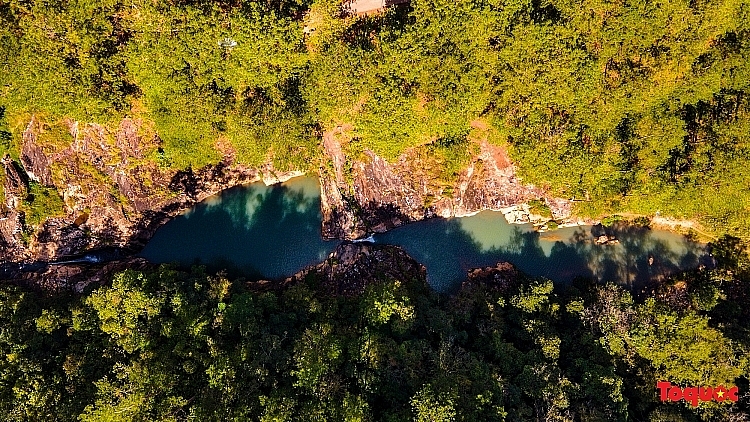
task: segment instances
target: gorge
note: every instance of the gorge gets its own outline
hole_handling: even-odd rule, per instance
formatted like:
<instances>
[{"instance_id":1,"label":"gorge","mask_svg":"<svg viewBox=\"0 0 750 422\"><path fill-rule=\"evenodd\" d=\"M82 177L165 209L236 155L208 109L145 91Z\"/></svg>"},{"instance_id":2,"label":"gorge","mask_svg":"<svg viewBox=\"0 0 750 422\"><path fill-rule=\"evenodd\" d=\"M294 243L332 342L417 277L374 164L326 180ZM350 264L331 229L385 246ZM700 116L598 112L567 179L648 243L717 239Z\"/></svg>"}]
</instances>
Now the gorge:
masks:
<instances>
[{"instance_id":1,"label":"gorge","mask_svg":"<svg viewBox=\"0 0 750 422\"><path fill-rule=\"evenodd\" d=\"M697 267L701 262L708 263L706 248L676 233L624 225L609 228L587 225L568 227L540 233L529 224L509 224L502 212L484 211L474 215L448 219L437 217L413 223L371 236L368 241L399 246L427 268L427 281L438 292L455 292L471 269L495 265L500 261L508 261L527 274L546 277L558 282L568 282L578 276L613 282L636 288L680 270ZM320 190L318 179L310 177L298 177L281 184L268 186L258 183L236 187L209 198L159 229L140 255L155 263L177 262L186 267L195 264L207 265L210 271L228 270L231 276L243 276L253 279L278 279L291 276L306 267L322 261L337 247L338 241L324 240L321 235ZM594 240L603 235L618 238L618 243L599 245Z\"/></svg>"},{"instance_id":2,"label":"gorge","mask_svg":"<svg viewBox=\"0 0 750 422\"><path fill-rule=\"evenodd\" d=\"M451 291L471 268L494 265L499 261L510 261L529 274L566 282L578 275L633 285L699 264L704 249L677 234L625 226L608 231L622 240L619 245L595 245L592 239L606 233L596 220L579 219L572 215L572 202L520 181L504 148L478 139L465 167L450 177L440 176L439 169L421 149L412 149L393 162L366 150L359 157L345 151L349 127L340 127L324 134L317 179L305 176L281 185L273 185L304 174L300 171L275 169L271 163L255 168L238 164L229 152L220 163L199 169L174 170L157 165L147 158L158 139L145 136L140 121L126 119L114 133L99 125L68 122L72 142L66 146L41 147L39 142L50 128L33 119L25 131L20 163L4 158L4 216L0 223L0 252L6 259L0 278L25 279L24 283L82 288L87 271L81 257L108 256L107 250L118 250L115 260L129 260L145 247L142 255L156 262L206 263L214 269L226 269L253 279L288 277L306 266L322 261L336 246L332 239L357 240L375 232L375 242L399 245L428 268L428 279L438 291ZM42 221L36 229L29 222L24 200L34 185L59 192L64 204L58 214ZM544 224L551 218L567 227L545 233L534 232L530 223ZM535 201L550 212L546 218L527 205ZM258 239L276 239L274 244L256 245ZM18 269L33 270L37 275L21 275ZM89 282L107 278L98 272ZM75 263L73 270L64 266Z\"/></svg>"}]
</instances>

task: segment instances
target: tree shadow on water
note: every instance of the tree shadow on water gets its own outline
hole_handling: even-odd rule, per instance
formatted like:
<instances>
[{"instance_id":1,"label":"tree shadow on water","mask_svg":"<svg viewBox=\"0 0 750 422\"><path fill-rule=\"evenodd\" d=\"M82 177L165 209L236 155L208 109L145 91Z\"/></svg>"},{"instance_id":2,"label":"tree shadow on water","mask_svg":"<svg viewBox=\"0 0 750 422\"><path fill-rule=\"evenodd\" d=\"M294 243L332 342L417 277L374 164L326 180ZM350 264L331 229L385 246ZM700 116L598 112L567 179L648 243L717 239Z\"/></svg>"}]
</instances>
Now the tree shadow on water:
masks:
<instances>
[{"instance_id":1,"label":"tree shadow on water","mask_svg":"<svg viewBox=\"0 0 750 422\"><path fill-rule=\"evenodd\" d=\"M600 226L578 227L567 242L557 242L550 255L546 260L556 269L548 268L545 274L539 274L560 282L568 282L577 276L592 278L598 281L618 283L632 290L642 289L650 283L661 280L681 270L697 267L701 256L707 255L705 248L697 243L688 241L684 236L664 231L654 231L647 228L624 224L620 224L605 229ZM617 241L609 241L604 244L597 244L596 239L603 234Z\"/></svg>"},{"instance_id":2,"label":"tree shadow on water","mask_svg":"<svg viewBox=\"0 0 750 422\"><path fill-rule=\"evenodd\" d=\"M225 269L232 275L242 275L252 278L278 278L291 275L305 266L322 261L335 247L337 242L323 241L320 234L320 200L317 194L313 195L293 183L269 186L254 184L232 188L194 207L190 212L176 218L159 229L140 255L155 263L176 262L183 266L198 264L205 265L212 271Z\"/></svg>"},{"instance_id":3,"label":"tree shadow on water","mask_svg":"<svg viewBox=\"0 0 750 422\"><path fill-rule=\"evenodd\" d=\"M479 238L487 239L489 233L465 230L458 219L434 219L411 224L378 236L377 241L402 246L408 253L427 267L428 280L435 289L442 292L451 292L457 289L465 278L468 270L475 267L493 266L499 261L508 261L529 275L545 277L557 282L567 283L578 277L615 282L634 290L681 270L696 267L707 251L699 244L687 241L683 236L665 232L657 232L644 228L622 225L606 229L607 234L616 238L618 242L599 245L594 242L603 230L601 226L585 226L563 229L542 235L526 226L515 226L505 232L493 225L486 230L498 230L499 245L488 248L483 246Z\"/></svg>"},{"instance_id":4,"label":"tree shadow on water","mask_svg":"<svg viewBox=\"0 0 750 422\"><path fill-rule=\"evenodd\" d=\"M412 223L375 236L376 242L401 246L407 253L427 267L428 282L439 292L455 292L472 268L493 266L500 261L510 262L529 275L546 277L560 283L567 283L578 277L619 283L635 290L678 271L699 266L707 255L704 247L677 234L625 225L611 227L587 226L560 229L542 234L532 230L530 226L510 226L501 213L481 213L476 216L450 219L435 218ZM259 183L233 188L203 202L159 229L140 255L156 263L177 262L183 266L201 264L211 271L227 270L230 275L272 279L292 275L306 266L320 262L337 246L338 241L324 241L321 236L320 198L317 182L302 178L284 184L267 187ZM619 240L598 246L594 240L602 234Z\"/></svg>"}]
</instances>

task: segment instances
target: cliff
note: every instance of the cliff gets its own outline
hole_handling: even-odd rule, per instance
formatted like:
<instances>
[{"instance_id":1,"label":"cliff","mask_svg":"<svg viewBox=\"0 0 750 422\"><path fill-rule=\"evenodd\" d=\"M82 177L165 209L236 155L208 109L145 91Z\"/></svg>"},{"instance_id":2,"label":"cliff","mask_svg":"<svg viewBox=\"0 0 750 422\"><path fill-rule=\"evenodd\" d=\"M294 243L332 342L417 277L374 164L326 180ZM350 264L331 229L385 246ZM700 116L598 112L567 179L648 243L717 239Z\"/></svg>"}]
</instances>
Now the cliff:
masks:
<instances>
[{"instance_id":1,"label":"cliff","mask_svg":"<svg viewBox=\"0 0 750 422\"><path fill-rule=\"evenodd\" d=\"M63 137L67 142L48 142L45 137L53 129L35 117L24 130L19 164L8 157L2 157L4 202L0 207L0 256L5 261L49 261L101 248L121 248L138 251L160 226L176 215L200 201L228 187L261 180L271 184L302 174L298 172L275 172L271 165L256 169L236 164L229 153L222 162L196 170L176 170L159 164L153 157L159 155L161 142L157 136L149 134L140 120L124 119L113 132L104 126L67 121L68 136ZM63 208L59 214L36 226L30 225L24 202L29 199L30 182L55 190L62 199Z\"/></svg>"},{"instance_id":2,"label":"cliff","mask_svg":"<svg viewBox=\"0 0 750 422\"><path fill-rule=\"evenodd\" d=\"M439 178L438 169L416 150L407 151L392 163L367 150L359 157L347 157L344 145L349 128L343 127L325 134L323 143L328 165L321 168L321 181L323 228L324 238L358 239L372 232L383 232L411 221L434 217L462 217L486 210L502 211L510 223L543 223L551 218L534 214L527 204L533 200L543 202L549 209L552 218L563 223L578 223L571 215L572 203L567 200L553 197L543 190L524 183L519 179L505 149L483 140L476 141L478 152L471 157L469 164L448 187Z\"/></svg>"},{"instance_id":3,"label":"cliff","mask_svg":"<svg viewBox=\"0 0 750 422\"><path fill-rule=\"evenodd\" d=\"M199 169L176 170L162 163L161 141L140 120L124 119L114 131L102 125L67 121L65 141L51 142L47 133L56 129L33 117L23 133L20 162L2 157L4 201L0 207L0 254L6 262L51 261L103 248L120 248L137 253L163 223L196 203L228 187L262 180L268 184L286 180L302 172L277 172L269 164L257 169L237 164L231 151L226 151L222 162ZM339 128L323 136L320 173L323 237L355 240L372 232L382 232L409 222L426 218L464 216L488 209L501 211L514 223L532 222L543 223L551 218L534 214L527 204L531 200L544 202L554 220L571 222L571 202L551 197L541 189L522 183L504 149L483 140L473 140L477 147L463 170L446 184L436 173L440 168L424 150L411 149L391 163L368 150L356 156L347 156L345 141L347 128ZM36 225L29 221L28 203L32 184L59 193L62 205L58 213Z\"/></svg>"}]
</instances>

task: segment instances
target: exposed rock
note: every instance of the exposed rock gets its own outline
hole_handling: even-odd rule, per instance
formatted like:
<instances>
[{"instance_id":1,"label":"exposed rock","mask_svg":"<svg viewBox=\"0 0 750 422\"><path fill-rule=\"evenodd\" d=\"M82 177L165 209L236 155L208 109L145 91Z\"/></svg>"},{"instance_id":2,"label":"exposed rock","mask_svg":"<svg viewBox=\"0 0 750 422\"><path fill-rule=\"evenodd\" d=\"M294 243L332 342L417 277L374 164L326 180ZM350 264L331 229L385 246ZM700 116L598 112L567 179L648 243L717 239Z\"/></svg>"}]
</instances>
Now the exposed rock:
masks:
<instances>
[{"instance_id":1,"label":"exposed rock","mask_svg":"<svg viewBox=\"0 0 750 422\"><path fill-rule=\"evenodd\" d=\"M41 147L48 126L33 118L24 133L21 157L22 168L8 157L2 159L5 200L0 207L0 255L3 261L49 261L103 247L117 247L139 250L163 223L196 203L229 187L261 180L274 183L302 174L298 172L278 172L268 165L259 170L236 164L229 157L217 164L200 169L177 171L159 166L154 160L144 159L160 148L160 140L144 131L140 120L124 119L112 134L105 126L66 121L71 140ZM48 219L40 228L27 227L19 208L25 198L29 179L56 189L64 200L64 216Z\"/></svg>"},{"instance_id":2,"label":"exposed rock","mask_svg":"<svg viewBox=\"0 0 750 422\"><path fill-rule=\"evenodd\" d=\"M44 152L41 146L37 144L37 135L41 128L41 124L33 117L23 134L23 144L20 159L30 179L47 186L53 186L50 167L51 160Z\"/></svg>"},{"instance_id":3,"label":"exposed rock","mask_svg":"<svg viewBox=\"0 0 750 422\"><path fill-rule=\"evenodd\" d=\"M426 269L398 246L347 242L340 244L332 254L323 262L306 268L286 280L249 282L248 286L255 290L269 290L282 289L312 277L319 283L320 292L325 295L346 296L355 296L363 294L367 286L388 281L415 282L420 283L427 289ZM0 263L0 279L7 283L12 283L48 294L75 293L79 294L88 289L109 283L114 274L129 269L144 271L156 266L141 258L125 258L102 263L80 262L67 262L51 263L37 262L29 264L13 263Z\"/></svg>"},{"instance_id":4,"label":"exposed rock","mask_svg":"<svg viewBox=\"0 0 750 422\"><path fill-rule=\"evenodd\" d=\"M339 245L333 253L322 263L308 268L286 280L285 284L296 283L310 276L317 277L320 282L320 288L326 294L341 296L354 296L362 294L368 285L386 280L394 280L403 281L416 279L426 285L426 269L399 247L390 245L378 245L366 243L350 243L346 242Z\"/></svg>"},{"instance_id":5,"label":"exposed rock","mask_svg":"<svg viewBox=\"0 0 750 422\"><path fill-rule=\"evenodd\" d=\"M150 157L157 156L162 142L137 119L124 119L113 132L102 125L65 121L70 138L48 145L45 131L52 129L33 117L24 133L21 158L22 167L8 158L2 159L5 199L0 208L0 257L7 261L49 261L109 246L138 251L162 224L196 203L229 187L262 180L268 184L288 180L302 172L278 172L269 165L257 169L235 164L233 150L224 144L225 157L222 162L199 169L174 170L160 165ZM369 151L355 158L346 157L340 138L351 128L342 127L324 135L323 145L328 161L321 168L321 197L324 238L356 239L373 232L383 232L411 221L434 217L466 216L487 209L503 211L512 223L545 222L546 218L533 215L525 204L528 200L543 198L556 220L570 219L571 201L550 197L545 191L520 182L504 149L482 141L468 166L451 187L437 180L423 160L410 151L391 163ZM63 216L49 219L40 227L28 227L20 210L30 179L58 190L66 205Z\"/></svg>"},{"instance_id":6,"label":"exposed rock","mask_svg":"<svg viewBox=\"0 0 750 422\"><path fill-rule=\"evenodd\" d=\"M517 287L521 281L521 274L511 263L505 262L499 262L496 266L473 269L469 271L467 279L462 285L462 289L473 287L485 286L506 292L513 288Z\"/></svg>"},{"instance_id":7,"label":"exposed rock","mask_svg":"<svg viewBox=\"0 0 750 422\"><path fill-rule=\"evenodd\" d=\"M141 258L129 258L99 264L85 263L61 264L51 264L37 263L32 270L21 270L18 264L6 264L0 265L0 278L5 282L13 283L49 294L70 293L81 293L90 286L96 286L110 282L113 274L129 269L143 270L154 266Z\"/></svg>"},{"instance_id":8,"label":"exposed rock","mask_svg":"<svg viewBox=\"0 0 750 422\"><path fill-rule=\"evenodd\" d=\"M605 234L599 236L595 238L594 242L598 245L609 245L618 244L620 243L618 239L614 236L609 236Z\"/></svg>"},{"instance_id":9,"label":"exposed rock","mask_svg":"<svg viewBox=\"0 0 750 422\"><path fill-rule=\"evenodd\" d=\"M23 245L15 239L19 238L22 230L22 217L19 212L19 207L24 196L25 198L28 180L25 173L7 156L2 158L1 162L3 167L4 176L0 180L4 180L3 186L4 200L0 205L0 257L6 259L23 253Z\"/></svg>"},{"instance_id":10,"label":"exposed rock","mask_svg":"<svg viewBox=\"0 0 750 422\"><path fill-rule=\"evenodd\" d=\"M346 128L324 134L324 149L332 164L332 168L321 168L323 235L328 238L356 239L372 232L382 232L409 222L437 216L446 217L457 217L470 215L483 210L503 211L510 223L543 223L550 219L531 213L526 203L533 199L542 199L550 209L555 220L568 223L575 222L571 217L572 201L552 197L543 190L524 183L517 178L513 167L504 149L485 142L480 142L479 153L472 157L471 163L460 175L455 185L448 189L438 183L432 183L434 178L420 161L407 152L398 158L395 163L390 163L370 151L365 151L365 159L359 161L347 160L339 139Z\"/></svg>"}]
</instances>

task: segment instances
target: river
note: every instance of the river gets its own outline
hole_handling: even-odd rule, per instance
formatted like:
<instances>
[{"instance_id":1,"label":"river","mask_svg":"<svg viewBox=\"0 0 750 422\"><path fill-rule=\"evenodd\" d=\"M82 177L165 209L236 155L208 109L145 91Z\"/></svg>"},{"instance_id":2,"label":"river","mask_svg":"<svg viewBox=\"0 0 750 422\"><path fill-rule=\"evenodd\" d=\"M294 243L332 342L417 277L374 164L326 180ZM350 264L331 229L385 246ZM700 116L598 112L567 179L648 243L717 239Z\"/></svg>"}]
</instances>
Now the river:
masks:
<instances>
[{"instance_id":1,"label":"river","mask_svg":"<svg viewBox=\"0 0 750 422\"><path fill-rule=\"evenodd\" d=\"M625 226L606 229L608 234L617 237L619 244L596 245L593 240L606 230L600 226L584 226L564 228L542 233L534 231L532 225L510 225L500 212L485 211L469 217L445 219L438 218L412 223L372 237L375 243L398 245L427 268L428 283L437 291L450 292L455 290L471 268L493 265L499 261L509 261L531 276L542 276L564 283L580 276L632 286L684 269L696 267L708 257L704 246L676 233ZM160 228L140 254L153 263L176 262L185 267L195 264L206 265L210 271L225 270L232 276L243 276L249 279L274 279L292 275L306 266L322 261L340 242L323 240L321 236L320 191L318 179L300 176L282 184L268 186L258 183L231 188L204 201Z\"/></svg>"}]
</instances>

